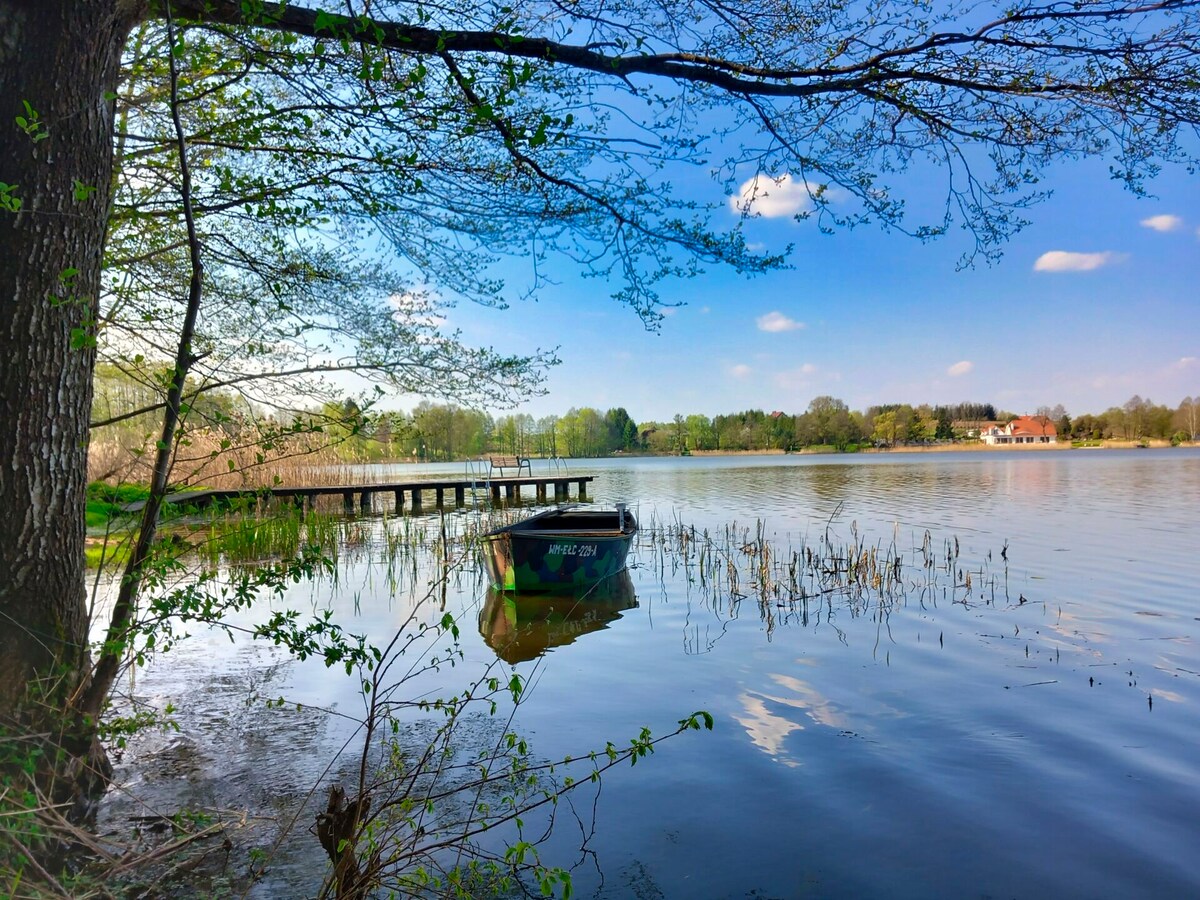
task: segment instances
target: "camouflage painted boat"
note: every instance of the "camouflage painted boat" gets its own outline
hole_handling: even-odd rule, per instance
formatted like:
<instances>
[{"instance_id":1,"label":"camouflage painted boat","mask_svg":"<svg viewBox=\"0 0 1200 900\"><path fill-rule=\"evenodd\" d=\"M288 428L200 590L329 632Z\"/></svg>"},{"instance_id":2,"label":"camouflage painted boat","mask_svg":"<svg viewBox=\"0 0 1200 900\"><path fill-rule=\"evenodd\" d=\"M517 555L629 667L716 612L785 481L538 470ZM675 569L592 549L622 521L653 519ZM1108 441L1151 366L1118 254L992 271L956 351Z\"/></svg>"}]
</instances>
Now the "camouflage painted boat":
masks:
<instances>
[{"instance_id":1,"label":"camouflage painted boat","mask_svg":"<svg viewBox=\"0 0 1200 900\"><path fill-rule=\"evenodd\" d=\"M492 587L508 591L563 591L591 585L624 569L629 548L638 527L635 518L621 504L614 511L574 507L556 508L483 535L483 565Z\"/></svg>"},{"instance_id":2,"label":"camouflage painted boat","mask_svg":"<svg viewBox=\"0 0 1200 900\"><path fill-rule=\"evenodd\" d=\"M499 658L513 664L538 658L554 648L571 644L583 635L607 629L626 611L639 605L629 572L625 570L584 589L567 593L520 593L490 588L479 618L480 633Z\"/></svg>"}]
</instances>

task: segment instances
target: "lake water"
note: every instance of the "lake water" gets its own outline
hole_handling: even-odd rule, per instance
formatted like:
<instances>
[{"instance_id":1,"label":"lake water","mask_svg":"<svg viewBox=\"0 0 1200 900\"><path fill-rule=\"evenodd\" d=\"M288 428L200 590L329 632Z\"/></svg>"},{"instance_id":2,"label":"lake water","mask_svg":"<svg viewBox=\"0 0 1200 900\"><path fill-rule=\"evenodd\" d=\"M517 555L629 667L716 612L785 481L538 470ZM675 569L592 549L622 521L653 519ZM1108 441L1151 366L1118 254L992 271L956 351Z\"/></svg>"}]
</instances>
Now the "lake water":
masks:
<instances>
[{"instance_id":1,"label":"lake water","mask_svg":"<svg viewBox=\"0 0 1200 900\"><path fill-rule=\"evenodd\" d=\"M628 741L644 725L659 735L695 709L713 714L715 730L673 737L639 765L606 773L583 861L580 827L565 814L541 853L546 861L572 867L576 896L661 898L826 897L1195 897L1200 887L1200 453L1193 449L602 460L570 464L572 474L594 474L593 500L630 502L643 525L625 595L565 629L527 628L504 662L503 614L474 578L458 577L440 601L461 622L464 661L413 684L448 695L489 664L530 678L514 724L546 759ZM352 726L308 710L308 704L358 713L357 679L222 636L200 634L138 676L135 692L152 704L179 704L182 736L136 743L124 769L159 803L245 804L285 817L354 735ZM382 532L406 525L438 530L438 518L364 520L361 539L343 552L338 580L303 586L287 602L335 609L349 628L383 641L413 607L407 586L381 574ZM803 602L786 589L762 597L750 588L760 534L778 560L833 546L902 555L901 583L883 603L873 591L821 593L809 580ZM698 566L651 525L710 533L743 571L737 593L698 579ZM260 896L296 894L322 855L304 825L277 855ZM278 695L307 705L282 727L265 725L259 699ZM115 801L108 812L110 823L129 813L128 801ZM452 513L451 528L470 523L476 512ZM592 826L591 794L580 813Z\"/></svg>"}]
</instances>

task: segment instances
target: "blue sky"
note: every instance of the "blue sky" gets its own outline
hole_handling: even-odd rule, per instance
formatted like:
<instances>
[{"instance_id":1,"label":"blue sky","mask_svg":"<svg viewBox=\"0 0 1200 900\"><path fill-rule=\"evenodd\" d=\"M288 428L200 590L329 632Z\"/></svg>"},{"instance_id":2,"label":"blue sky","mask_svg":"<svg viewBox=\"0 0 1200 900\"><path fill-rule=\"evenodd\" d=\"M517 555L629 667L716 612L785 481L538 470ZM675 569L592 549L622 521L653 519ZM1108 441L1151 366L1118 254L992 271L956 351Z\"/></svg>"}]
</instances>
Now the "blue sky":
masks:
<instances>
[{"instance_id":1,"label":"blue sky","mask_svg":"<svg viewBox=\"0 0 1200 900\"><path fill-rule=\"evenodd\" d=\"M670 419L675 413L716 415L751 408L801 413L815 395L831 394L858 410L877 403L984 401L1020 414L1061 403L1071 415L1102 411L1137 394L1174 407L1184 396L1200 394L1200 185L1182 169L1167 169L1151 186L1156 198L1137 198L1109 179L1102 162L1063 163L1042 182L1055 193L1028 214L1033 223L1008 244L999 264L955 271L967 238L954 232L930 244L868 226L828 235L785 214L749 222L748 239L772 251L793 243L792 270L749 279L716 268L699 277L662 286L662 299L686 304L667 317L658 333L647 332L633 313L608 298L605 286L559 270L560 283L504 311L461 305L449 317L467 339L517 353L557 345L563 363L549 375L547 396L491 413L561 414L572 406L625 407L637 421ZM911 197L935 196L940 187L915 175L896 183ZM720 202L730 225L736 215L714 182L705 200Z\"/></svg>"}]
</instances>

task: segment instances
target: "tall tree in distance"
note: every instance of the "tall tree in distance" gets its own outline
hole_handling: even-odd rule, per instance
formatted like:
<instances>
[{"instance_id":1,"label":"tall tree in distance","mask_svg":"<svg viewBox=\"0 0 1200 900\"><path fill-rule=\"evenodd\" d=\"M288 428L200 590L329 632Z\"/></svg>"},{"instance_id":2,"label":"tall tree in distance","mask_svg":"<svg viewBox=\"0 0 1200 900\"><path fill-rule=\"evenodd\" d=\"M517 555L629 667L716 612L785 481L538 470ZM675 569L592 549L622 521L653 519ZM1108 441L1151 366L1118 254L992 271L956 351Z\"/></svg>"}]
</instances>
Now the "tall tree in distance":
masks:
<instances>
[{"instance_id":1,"label":"tall tree in distance","mask_svg":"<svg viewBox=\"0 0 1200 900\"><path fill-rule=\"evenodd\" d=\"M750 251L737 228L714 228L710 216L733 194L745 215L785 180L808 191L820 227L873 223L925 239L964 227L964 260L995 255L1041 195L1045 168L1065 157L1107 157L1117 178L1137 192L1164 162L1196 163L1193 141L1200 116L1196 3L1082 0L1069 6L1017 4L998 12L968 3L833 5L783 0L582 3L447 3L432 7L400 0L270 3L259 0L0 0L0 505L0 726L42 734L46 715L75 722L59 765L75 765L90 740L97 710L74 707L90 674L83 583L84 496L93 366L102 342L124 331L167 357L171 345L136 318L180 328L183 236L178 208L153 191L179 177L162 136L118 126L118 114L151 127L161 116L164 18L179 21L181 127L198 158L194 206L205 263L236 276L215 300L231 330L201 329L189 355L217 361L214 383L263 373L245 358L279 349L260 319L275 316L327 336L278 363L317 371L353 343L356 365L454 384L458 370L426 325L438 312L420 307L407 331L372 317L382 296L434 296L501 305L540 286L550 254L612 284L614 295L652 325L660 316L659 284L716 263L754 274L783 262ZM916 164L943 172L943 202L928 221L906 217L904 172ZM719 174L711 204L671 193L671 169L692 162ZM534 261L530 283L514 289L494 276L491 263L514 253ZM387 270L338 268L365 247L389 254ZM101 275L109 235L113 265L132 273L124 292ZM261 285L293 284L257 313L249 299Z\"/></svg>"},{"instance_id":2,"label":"tall tree in distance","mask_svg":"<svg viewBox=\"0 0 1200 900\"><path fill-rule=\"evenodd\" d=\"M615 450L629 450L634 448L637 442L637 430L636 425L624 407L610 408L604 416L607 433L607 445L604 449L608 452Z\"/></svg>"},{"instance_id":3,"label":"tall tree in distance","mask_svg":"<svg viewBox=\"0 0 1200 900\"><path fill-rule=\"evenodd\" d=\"M1189 396L1182 400L1176 412L1176 419L1179 426L1185 433L1190 441L1196 441L1200 434L1200 396L1195 397Z\"/></svg>"}]
</instances>

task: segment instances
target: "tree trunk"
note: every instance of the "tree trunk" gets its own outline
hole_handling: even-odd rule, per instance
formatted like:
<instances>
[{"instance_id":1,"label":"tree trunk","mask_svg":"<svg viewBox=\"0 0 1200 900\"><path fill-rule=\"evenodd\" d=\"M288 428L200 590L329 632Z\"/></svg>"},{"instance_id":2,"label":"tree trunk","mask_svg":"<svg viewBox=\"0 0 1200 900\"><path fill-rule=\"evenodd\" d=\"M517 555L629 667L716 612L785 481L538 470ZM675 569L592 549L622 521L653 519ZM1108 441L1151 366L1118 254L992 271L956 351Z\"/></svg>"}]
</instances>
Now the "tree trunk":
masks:
<instances>
[{"instance_id":1,"label":"tree trunk","mask_svg":"<svg viewBox=\"0 0 1200 900\"><path fill-rule=\"evenodd\" d=\"M347 800L344 789L338 784L331 787L326 811L316 816L317 838L334 865L335 899L340 900L358 900L369 895L369 882L363 877L357 857L356 843L359 837L360 826L370 808L370 799L365 795Z\"/></svg>"},{"instance_id":2,"label":"tree trunk","mask_svg":"<svg viewBox=\"0 0 1200 900\"><path fill-rule=\"evenodd\" d=\"M38 735L52 743L44 787L55 801L77 800L82 787L95 786L97 773L85 765L95 752L94 727L73 705L88 676L88 626L85 602L84 551L88 425L92 394L94 331L105 224L111 196L113 102L121 51L135 16L134 0L0 0L0 728L12 735Z\"/></svg>"}]
</instances>

